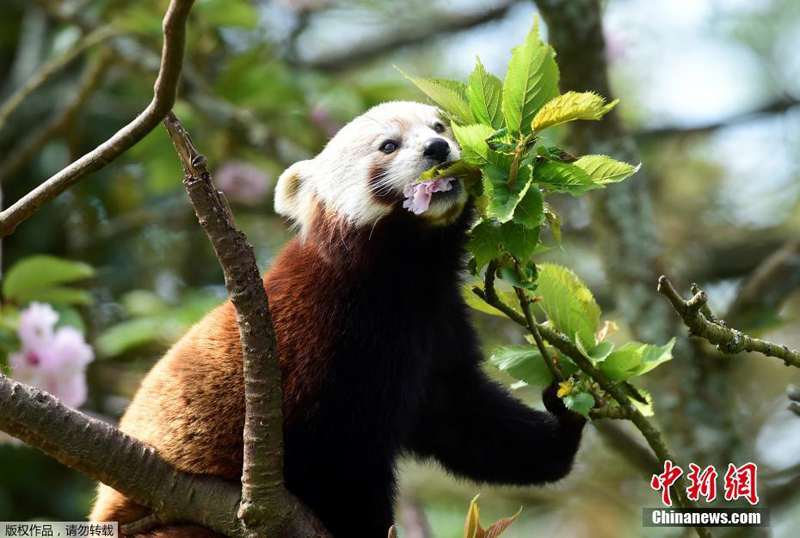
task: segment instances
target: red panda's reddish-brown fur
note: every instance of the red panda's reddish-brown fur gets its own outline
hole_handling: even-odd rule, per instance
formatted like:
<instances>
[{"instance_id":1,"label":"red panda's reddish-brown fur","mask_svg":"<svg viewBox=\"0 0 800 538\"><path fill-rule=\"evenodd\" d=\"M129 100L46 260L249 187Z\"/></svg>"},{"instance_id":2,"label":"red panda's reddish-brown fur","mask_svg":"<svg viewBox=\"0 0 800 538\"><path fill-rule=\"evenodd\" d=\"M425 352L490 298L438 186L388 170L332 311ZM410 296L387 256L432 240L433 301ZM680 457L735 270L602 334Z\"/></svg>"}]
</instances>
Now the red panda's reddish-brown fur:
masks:
<instances>
[{"instance_id":1,"label":"red panda's reddish-brown fur","mask_svg":"<svg viewBox=\"0 0 800 538\"><path fill-rule=\"evenodd\" d=\"M284 475L286 487L317 515L336 538L384 538L393 520L397 460L403 455L434 459L454 474L478 481L521 485L555 481L568 473L581 438L583 418L566 410L552 386L545 394L546 413L529 408L487 378L481 367L483 356L461 292L465 261L464 248L473 213L464 209L466 190L460 181L436 198L427 211L417 216L403 209L402 177L410 181L437 162L424 152L430 137L448 136L431 106L410 103L390 103L373 110L380 118L367 117L343 129L325 150L338 159L297 163L283 174L276 191L276 209L300 222L303 236L289 241L265 278L281 362L284 420ZM124 431L153 446L162 457L184 472L217 475L238 483L242 468L244 406L241 350L234 309L228 301L197 324L165 355L147 376L120 424ZM149 512L107 487L101 487L92 520L131 522ZM148 536L202 536L200 527L172 526L154 530ZM318 188L330 197L345 196L350 215L324 208ZM387 153L371 146L390 134L399 150ZM393 186L384 183L387 170L395 172ZM414 133L406 146L397 134ZM404 153L402 164L394 162L396 153Z\"/></svg>"}]
</instances>

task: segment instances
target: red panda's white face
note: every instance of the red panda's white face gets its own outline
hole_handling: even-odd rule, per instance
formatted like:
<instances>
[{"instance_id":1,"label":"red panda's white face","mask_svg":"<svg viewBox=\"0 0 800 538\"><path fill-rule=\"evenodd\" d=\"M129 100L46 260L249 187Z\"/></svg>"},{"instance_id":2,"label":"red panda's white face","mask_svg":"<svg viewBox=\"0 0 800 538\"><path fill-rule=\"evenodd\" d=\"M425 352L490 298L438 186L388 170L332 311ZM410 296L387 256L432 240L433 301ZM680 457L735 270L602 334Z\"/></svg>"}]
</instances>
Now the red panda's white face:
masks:
<instances>
[{"instance_id":1,"label":"red panda's white face","mask_svg":"<svg viewBox=\"0 0 800 538\"><path fill-rule=\"evenodd\" d=\"M275 206L277 212L292 219L302 228L309 224L314 212L316 203L321 202L339 217L358 226L370 226L396 209L403 198L403 189L431 167L442 162L457 160L460 156L460 149L447 122L435 107L413 102L388 102L375 107L350 122L335 135L320 154L313 159L296 163L281 175L276 189ZM449 191L434 194L428 210L418 216L436 224L442 224L451 221L461 213L467 198L464 186L459 182Z\"/></svg>"}]
</instances>

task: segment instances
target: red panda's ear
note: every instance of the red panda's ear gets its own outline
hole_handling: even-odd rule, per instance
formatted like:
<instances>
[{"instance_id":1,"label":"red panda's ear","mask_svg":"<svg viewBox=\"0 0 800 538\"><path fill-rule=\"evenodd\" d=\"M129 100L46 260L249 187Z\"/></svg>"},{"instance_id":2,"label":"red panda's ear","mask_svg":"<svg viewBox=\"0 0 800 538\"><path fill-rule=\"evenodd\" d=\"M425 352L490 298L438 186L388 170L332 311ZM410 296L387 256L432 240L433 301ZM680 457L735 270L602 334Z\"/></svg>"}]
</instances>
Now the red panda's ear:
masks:
<instances>
[{"instance_id":1,"label":"red panda's ear","mask_svg":"<svg viewBox=\"0 0 800 538\"><path fill-rule=\"evenodd\" d=\"M301 217L306 209L304 206L305 199L309 193L303 184L310 179L310 174L314 168L311 160L306 160L297 162L284 171L279 178L276 186L274 206L276 213L296 221L298 224L302 224Z\"/></svg>"}]
</instances>

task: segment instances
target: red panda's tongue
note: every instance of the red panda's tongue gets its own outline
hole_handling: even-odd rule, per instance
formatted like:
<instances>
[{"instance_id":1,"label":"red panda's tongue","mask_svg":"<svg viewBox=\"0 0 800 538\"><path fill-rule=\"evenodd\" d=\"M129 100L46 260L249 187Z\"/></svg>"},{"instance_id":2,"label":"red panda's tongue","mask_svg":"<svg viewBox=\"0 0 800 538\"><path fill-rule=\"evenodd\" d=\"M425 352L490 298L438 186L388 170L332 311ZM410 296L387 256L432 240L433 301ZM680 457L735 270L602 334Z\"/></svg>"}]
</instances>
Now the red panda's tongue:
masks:
<instances>
[{"instance_id":1,"label":"red panda's tongue","mask_svg":"<svg viewBox=\"0 0 800 538\"><path fill-rule=\"evenodd\" d=\"M429 207L433 193L452 190L452 182L456 179L452 177L441 177L432 181L424 182L416 182L406 185L403 192L405 197L403 207L416 214L420 214L426 211Z\"/></svg>"}]
</instances>

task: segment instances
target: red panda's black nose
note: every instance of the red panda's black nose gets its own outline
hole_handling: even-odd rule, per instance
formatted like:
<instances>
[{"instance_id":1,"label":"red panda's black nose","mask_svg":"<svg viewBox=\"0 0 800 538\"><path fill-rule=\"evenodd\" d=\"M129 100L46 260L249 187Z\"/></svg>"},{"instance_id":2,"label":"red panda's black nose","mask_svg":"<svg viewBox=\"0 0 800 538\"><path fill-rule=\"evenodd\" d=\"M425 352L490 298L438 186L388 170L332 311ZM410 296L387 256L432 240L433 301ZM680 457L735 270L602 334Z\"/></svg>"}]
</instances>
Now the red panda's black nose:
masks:
<instances>
[{"instance_id":1,"label":"red panda's black nose","mask_svg":"<svg viewBox=\"0 0 800 538\"><path fill-rule=\"evenodd\" d=\"M448 142L442 138L432 138L425 143L423 147L423 155L432 159L434 159L440 163L445 162L448 158L450 154L450 147Z\"/></svg>"}]
</instances>

